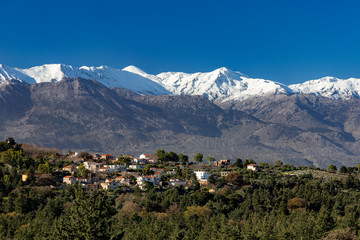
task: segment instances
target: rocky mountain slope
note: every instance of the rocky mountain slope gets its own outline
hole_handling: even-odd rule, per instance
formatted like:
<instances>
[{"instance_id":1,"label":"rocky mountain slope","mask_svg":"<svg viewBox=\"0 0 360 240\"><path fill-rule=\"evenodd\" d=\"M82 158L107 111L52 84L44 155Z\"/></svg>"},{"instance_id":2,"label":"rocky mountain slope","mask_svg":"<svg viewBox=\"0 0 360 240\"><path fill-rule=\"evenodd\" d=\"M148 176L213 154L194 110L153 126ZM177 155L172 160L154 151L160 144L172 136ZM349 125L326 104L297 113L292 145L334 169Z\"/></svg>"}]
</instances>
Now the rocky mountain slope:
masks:
<instances>
[{"instance_id":1,"label":"rocky mountain slope","mask_svg":"<svg viewBox=\"0 0 360 240\"><path fill-rule=\"evenodd\" d=\"M203 96L175 95L140 95L124 88L109 88L98 82L79 78L65 78L60 81L52 83L26 84L18 82L0 85L0 138L15 137L19 142L35 143L50 147L103 153L126 154L154 153L159 148L187 154L191 157L198 152L219 158L252 158L258 161L268 162L279 160L298 165L311 165L325 167L330 164L341 165L357 165L359 157L360 120L360 99L341 100L303 94L291 95L281 94L250 98L220 107Z\"/></svg>"}]
</instances>

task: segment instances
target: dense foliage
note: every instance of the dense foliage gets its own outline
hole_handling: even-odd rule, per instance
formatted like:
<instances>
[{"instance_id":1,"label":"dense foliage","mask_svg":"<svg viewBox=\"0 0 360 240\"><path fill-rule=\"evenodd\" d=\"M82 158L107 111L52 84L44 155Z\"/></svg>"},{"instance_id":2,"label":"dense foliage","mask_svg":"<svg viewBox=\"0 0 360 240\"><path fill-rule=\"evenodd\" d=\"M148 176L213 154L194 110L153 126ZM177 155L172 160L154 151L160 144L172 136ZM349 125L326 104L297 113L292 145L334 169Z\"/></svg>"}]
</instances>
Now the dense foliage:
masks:
<instances>
[{"instance_id":1,"label":"dense foliage","mask_svg":"<svg viewBox=\"0 0 360 240\"><path fill-rule=\"evenodd\" d=\"M360 232L360 182L358 174L354 169L333 173L323 170L285 165L279 162L274 165L262 164L264 170L260 172L247 171L239 158L226 177L220 177L215 173L210 186L202 187L195 181L186 188L182 186L174 188L148 188L145 192L138 189L120 188L114 191L84 190L79 186L69 186L63 190L54 190L48 185L43 186L31 181L25 183L21 182L21 172L30 172L49 171L54 174L53 170L60 166L58 161L50 161L51 157L42 155L38 157L30 156L20 146L13 142L0 142L1 155L0 168L0 239L156 239L323 239L340 239L355 239ZM254 162L247 159L246 163Z\"/></svg>"}]
</instances>

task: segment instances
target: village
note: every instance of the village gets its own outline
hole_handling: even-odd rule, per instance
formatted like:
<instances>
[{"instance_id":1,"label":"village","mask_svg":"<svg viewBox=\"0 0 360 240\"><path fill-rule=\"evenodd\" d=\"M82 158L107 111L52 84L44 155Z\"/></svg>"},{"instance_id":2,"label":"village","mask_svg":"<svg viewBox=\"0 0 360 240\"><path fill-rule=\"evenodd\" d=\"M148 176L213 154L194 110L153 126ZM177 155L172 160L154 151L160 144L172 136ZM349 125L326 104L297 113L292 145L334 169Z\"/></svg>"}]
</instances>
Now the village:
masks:
<instances>
[{"instance_id":1,"label":"village","mask_svg":"<svg viewBox=\"0 0 360 240\"><path fill-rule=\"evenodd\" d=\"M141 190L145 190L153 188L167 188L176 187L182 185L185 189L196 180L201 186L209 186L212 178L225 177L233 171L231 163L229 159L198 164L191 162L180 164L177 162L164 162L158 159L156 155L142 154L138 157L131 155L119 156L119 157L109 154L100 155L98 154L80 154L76 152L69 152L67 158L69 164L51 173L26 173L22 174L22 181L26 183L31 177L40 182L50 182L54 188L63 189L70 185L80 185L86 189L94 189L115 190L120 187L125 187L131 189L137 187ZM259 167L255 163L247 164L247 169L253 171L260 171Z\"/></svg>"}]
</instances>

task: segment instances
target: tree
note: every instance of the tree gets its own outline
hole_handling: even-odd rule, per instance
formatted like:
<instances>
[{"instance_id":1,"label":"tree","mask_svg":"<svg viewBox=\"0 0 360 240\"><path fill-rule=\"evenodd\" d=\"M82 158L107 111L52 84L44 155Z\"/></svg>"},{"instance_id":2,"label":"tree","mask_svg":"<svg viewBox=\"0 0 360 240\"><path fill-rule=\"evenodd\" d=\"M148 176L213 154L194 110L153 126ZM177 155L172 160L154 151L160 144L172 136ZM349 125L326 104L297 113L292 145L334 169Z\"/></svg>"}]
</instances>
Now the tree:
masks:
<instances>
[{"instance_id":1,"label":"tree","mask_svg":"<svg viewBox=\"0 0 360 240\"><path fill-rule=\"evenodd\" d=\"M154 173L151 169L150 171L150 166L148 163L143 170L142 169L143 174L148 175L154 174Z\"/></svg>"},{"instance_id":2,"label":"tree","mask_svg":"<svg viewBox=\"0 0 360 240\"><path fill-rule=\"evenodd\" d=\"M335 165L331 165L329 166L328 167L328 171L334 173L338 170L337 169Z\"/></svg>"},{"instance_id":3,"label":"tree","mask_svg":"<svg viewBox=\"0 0 360 240\"><path fill-rule=\"evenodd\" d=\"M275 166L282 166L283 164L283 162L279 160L278 160L274 162Z\"/></svg>"},{"instance_id":4,"label":"tree","mask_svg":"<svg viewBox=\"0 0 360 240\"><path fill-rule=\"evenodd\" d=\"M23 162L24 154L23 150L15 150L11 148L4 152L2 152L0 161L3 163L8 164L14 167L21 168L22 168Z\"/></svg>"},{"instance_id":5,"label":"tree","mask_svg":"<svg viewBox=\"0 0 360 240\"><path fill-rule=\"evenodd\" d=\"M212 164L215 160L215 158L209 155L209 156L206 157L207 161L208 159L209 164Z\"/></svg>"},{"instance_id":6,"label":"tree","mask_svg":"<svg viewBox=\"0 0 360 240\"><path fill-rule=\"evenodd\" d=\"M88 160L93 159L93 156L90 154L86 152L81 152L79 155L79 157L85 159L83 160Z\"/></svg>"},{"instance_id":7,"label":"tree","mask_svg":"<svg viewBox=\"0 0 360 240\"><path fill-rule=\"evenodd\" d=\"M186 165L189 161L189 157L186 155L182 154L178 154L179 158L180 161L182 165Z\"/></svg>"},{"instance_id":8,"label":"tree","mask_svg":"<svg viewBox=\"0 0 360 240\"><path fill-rule=\"evenodd\" d=\"M327 240L339 240L337 239L346 240L353 240L357 239L356 235L353 233L352 233L350 228L345 228L347 229L338 229L330 231L327 236L322 239Z\"/></svg>"},{"instance_id":9,"label":"tree","mask_svg":"<svg viewBox=\"0 0 360 240\"><path fill-rule=\"evenodd\" d=\"M6 139L6 143L7 143L12 146L16 144L16 143L13 137L10 137Z\"/></svg>"},{"instance_id":10,"label":"tree","mask_svg":"<svg viewBox=\"0 0 360 240\"><path fill-rule=\"evenodd\" d=\"M235 172L230 172L225 178L226 182L227 182L235 186L241 186L243 183L243 179L240 173L233 171Z\"/></svg>"},{"instance_id":11,"label":"tree","mask_svg":"<svg viewBox=\"0 0 360 240\"><path fill-rule=\"evenodd\" d=\"M179 160L179 156L174 152L170 152L166 154L166 160L169 161L178 162Z\"/></svg>"},{"instance_id":12,"label":"tree","mask_svg":"<svg viewBox=\"0 0 360 240\"><path fill-rule=\"evenodd\" d=\"M327 209L323 206L322 206L317 216L315 223L314 229L318 239L324 236L325 233L333 229L335 225L334 219L332 217L330 213L329 209Z\"/></svg>"},{"instance_id":13,"label":"tree","mask_svg":"<svg viewBox=\"0 0 360 240\"><path fill-rule=\"evenodd\" d=\"M287 205L291 210L299 208L305 208L306 202L306 200L302 198L296 197L294 198L293 198L289 200L288 201Z\"/></svg>"},{"instance_id":14,"label":"tree","mask_svg":"<svg viewBox=\"0 0 360 240\"><path fill-rule=\"evenodd\" d=\"M348 173L348 171L346 167L345 166L341 166L339 170L340 173Z\"/></svg>"},{"instance_id":15,"label":"tree","mask_svg":"<svg viewBox=\"0 0 360 240\"><path fill-rule=\"evenodd\" d=\"M119 155L118 159L118 163L123 164L127 164L131 162L131 159L128 157L124 157L123 155Z\"/></svg>"},{"instance_id":16,"label":"tree","mask_svg":"<svg viewBox=\"0 0 360 240\"><path fill-rule=\"evenodd\" d=\"M194 156L194 160L198 163L202 162L203 160L203 154L199 153L198 153Z\"/></svg>"},{"instance_id":17,"label":"tree","mask_svg":"<svg viewBox=\"0 0 360 240\"><path fill-rule=\"evenodd\" d=\"M244 163L244 165L245 167L250 164L256 164L256 162L254 160L250 159L246 159Z\"/></svg>"},{"instance_id":18,"label":"tree","mask_svg":"<svg viewBox=\"0 0 360 240\"><path fill-rule=\"evenodd\" d=\"M80 178L81 177L87 177L87 176L89 172L89 170L85 168L84 164L82 163L81 163L78 168Z\"/></svg>"},{"instance_id":19,"label":"tree","mask_svg":"<svg viewBox=\"0 0 360 240\"><path fill-rule=\"evenodd\" d=\"M43 173L51 173L49 162L47 162L43 164L39 164L38 168L38 172Z\"/></svg>"},{"instance_id":20,"label":"tree","mask_svg":"<svg viewBox=\"0 0 360 240\"><path fill-rule=\"evenodd\" d=\"M161 161L166 161L166 153L164 149L160 149L154 154L156 155L158 160Z\"/></svg>"},{"instance_id":21,"label":"tree","mask_svg":"<svg viewBox=\"0 0 360 240\"><path fill-rule=\"evenodd\" d=\"M243 161L239 158L237 159L236 159L235 163L233 165L238 168L243 168L244 166Z\"/></svg>"},{"instance_id":22,"label":"tree","mask_svg":"<svg viewBox=\"0 0 360 240\"><path fill-rule=\"evenodd\" d=\"M63 214L56 224L55 235L58 239L82 239L86 240L95 239L110 239L110 223L111 217L114 213L108 198L103 191L93 191L90 195L86 195L80 187L75 190L75 200L68 214Z\"/></svg>"}]
</instances>

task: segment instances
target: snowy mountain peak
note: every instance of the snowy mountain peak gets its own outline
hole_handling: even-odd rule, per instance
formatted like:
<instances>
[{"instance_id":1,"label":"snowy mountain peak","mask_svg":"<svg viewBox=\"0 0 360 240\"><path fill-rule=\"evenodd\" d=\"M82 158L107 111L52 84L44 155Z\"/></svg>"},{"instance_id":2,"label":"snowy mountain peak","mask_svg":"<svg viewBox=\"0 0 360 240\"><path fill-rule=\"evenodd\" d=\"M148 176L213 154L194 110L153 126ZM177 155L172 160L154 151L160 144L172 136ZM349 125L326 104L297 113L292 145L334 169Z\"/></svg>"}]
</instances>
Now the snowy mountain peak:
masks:
<instances>
[{"instance_id":1,"label":"snowy mountain peak","mask_svg":"<svg viewBox=\"0 0 360 240\"><path fill-rule=\"evenodd\" d=\"M315 80L311 80L300 84L294 84L289 86L294 92L299 93L312 94L326 97L336 99L340 99L360 98L360 79L354 78L344 79L340 79L333 77L329 77L324 77L320 79Z\"/></svg>"},{"instance_id":2,"label":"snowy mountain peak","mask_svg":"<svg viewBox=\"0 0 360 240\"><path fill-rule=\"evenodd\" d=\"M226 75L236 74L240 75L244 75L243 74L237 71L233 71L225 67L221 67L221 68L216 69L213 71L211 72L216 73L218 73Z\"/></svg>"},{"instance_id":3,"label":"snowy mountain peak","mask_svg":"<svg viewBox=\"0 0 360 240\"><path fill-rule=\"evenodd\" d=\"M300 84L295 84L287 86L283 84L269 80L248 77L240 72L231 70L225 67L222 67L209 72L186 73L182 72L166 72L155 75L149 74L133 65L128 66L122 69L118 69L106 66L101 66L97 67L91 66L74 67L70 65L60 64L47 64L26 69L12 68L0 63L0 84L20 81L24 83L32 84L46 82L56 82L61 81L66 78L71 78L78 77L91 80L95 80L108 87L119 87L128 89L140 94L155 95L167 95L171 94L180 95L204 95L210 100L215 102L240 101L251 97L255 97L272 94L312 94L337 99L360 98L360 79L354 78L345 79L345 80L330 76L308 81Z\"/></svg>"},{"instance_id":4,"label":"snowy mountain peak","mask_svg":"<svg viewBox=\"0 0 360 240\"><path fill-rule=\"evenodd\" d=\"M160 82L164 87L173 93L179 95L203 95L214 101L232 101L243 100L251 97L268 94L279 94L283 93L286 94L292 91L284 85L268 80L249 78L239 72L232 71L224 67L222 67L211 72L203 73L200 72L191 74L179 72L171 72L158 74L157 77L161 79Z\"/></svg>"},{"instance_id":5,"label":"snowy mountain peak","mask_svg":"<svg viewBox=\"0 0 360 240\"><path fill-rule=\"evenodd\" d=\"M17 80L31 84L46 82L56 82L61 81L66 78L71 78L78 77L91 80L96 80L104 85L108 87L119 87L128 89L140 94L160 95L161 94L172 94L162 86L157 83L139 75L106 66L94 67L89 67L85 66L78 68L69 65L61 64L45 64L45 65L24 69L13 68L4 66L0 67L0 83L7 83L11 80Z\"/></svg>"},{"instance_id":6,"label":"snowy mountain peak","mask_svg":"<svg viewBox=\"0 0 360 240\"><path fill-rule=\"evenodd\" d=\"M32 78L24 74L20 71L17 69L12 68L2 64L0 66L0 84L6 83L10 83L14 80L22 82L31 84L36 83L35 79Z\"/></svg>"},{"instance_id":7,"label":"snowy mountain peak","mask_svg":"<svg viewBox=\"0 0 360 240\"><path fill-rule=\"evenodd\" d=\"M122 71L125 71L140 75L142 75L147 74L144 71L135 66L131 65L128 66L122 69Z\"/></svg>"}]
</instances>

